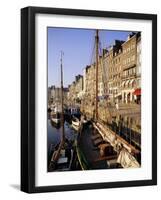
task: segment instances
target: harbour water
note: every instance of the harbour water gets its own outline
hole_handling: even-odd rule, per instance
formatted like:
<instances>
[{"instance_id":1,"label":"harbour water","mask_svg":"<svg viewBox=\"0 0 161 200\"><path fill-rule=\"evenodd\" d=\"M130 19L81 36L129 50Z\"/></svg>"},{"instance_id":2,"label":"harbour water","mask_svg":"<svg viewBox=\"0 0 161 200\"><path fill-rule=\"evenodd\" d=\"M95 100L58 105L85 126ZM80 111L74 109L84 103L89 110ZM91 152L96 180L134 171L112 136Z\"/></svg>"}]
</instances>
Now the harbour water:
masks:
<instances>
[{"instance_id":1,"label":"harbour water","mask_svg":"<svg viewBox=\"0 0 161 200\"><path fill-rule=\"evenodd\" d=\"M50 117L48 114L48 124L47 128L48 126L47 135L47 140L48 156L48 160L50 156L50 148L53 143L54 147L55 145L59 144L61 137L62 129L61 125L59 126L54 125L50 119ZM65 135L66 139L68 139L70 141L74 141L77 137L78 133L72 128L71 124L69 124L69 123L65 121L64 124Z\"/></svg>"}]
</instances>

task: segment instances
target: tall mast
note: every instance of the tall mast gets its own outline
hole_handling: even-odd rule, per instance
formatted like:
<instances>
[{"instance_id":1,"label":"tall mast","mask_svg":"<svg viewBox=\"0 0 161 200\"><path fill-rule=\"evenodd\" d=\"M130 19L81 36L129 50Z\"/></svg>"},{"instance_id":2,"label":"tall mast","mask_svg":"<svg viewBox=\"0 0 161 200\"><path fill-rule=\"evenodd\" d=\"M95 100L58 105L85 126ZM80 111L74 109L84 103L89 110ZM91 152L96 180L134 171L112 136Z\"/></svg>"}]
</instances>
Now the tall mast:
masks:
<instances>
[{"instance_id":1,"label":"tall mast","mask_svg":"<svg viewBox=\"0 0 161 200\"><path fill-rule=\"evenodd\" d=\"M63 51L61 51L61 60L60 58L61 64L61 107L62 113L61 117L62 127L62 131L61 140L63 143L65 138L64 129L64 110L63 106L64 104L63 89L63 64L62 63Z\"/></svg>"},{"instance_id":2,"label":"tall mast","mask_svg":"<svg viewBox=\"0 0 161 200\"><path fill-rule=\"evenodd\" d=\"M62 130L61 139L58 149L54 158L54 160L55 164L56 164L59 158L61 150L64 144L65 139L64 126L64 114L63 103L64 105L63 98L63 68L62 61L63 53L61 50L61 57L60 62L61 62L60 66L61 70L61 107L62 111L61 118Z\"/></svg>"},{"instance_id":3,"label":"tall mast","mask_svg":"<svg viewBox=\"0 0 161 200\"><path fill-rule=\"evenodd\" d=\"M96 45L96 88L95 103L95 119L97 122L98 118L98 44L99 42L98 29L96 31L95 41Z\"/></svg>"}]
</instances>

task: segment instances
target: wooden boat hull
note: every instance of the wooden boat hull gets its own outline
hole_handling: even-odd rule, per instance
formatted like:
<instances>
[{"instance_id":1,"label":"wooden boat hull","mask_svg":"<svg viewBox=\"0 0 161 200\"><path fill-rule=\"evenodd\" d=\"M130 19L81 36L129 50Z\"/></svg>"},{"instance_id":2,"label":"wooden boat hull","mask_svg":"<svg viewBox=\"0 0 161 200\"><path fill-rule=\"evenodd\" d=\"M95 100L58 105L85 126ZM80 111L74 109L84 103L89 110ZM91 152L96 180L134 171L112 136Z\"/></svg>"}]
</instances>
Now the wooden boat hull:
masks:
<instances>
[{"instance_id":1,"label":"wooden boat hull","mask_svg":"<svg viewBox=\"0 0 161 200\"><path fill-rule=\"evenodd\" d=\"M81 124L78 118L74 117L72 120L72 127L76 130L78 131L80 128Z\"/></svg>"},{"instance_id":2,"label":"wooden boat hull","mask_svg":"<svg viewBox=\"0 0 161 200\"><path fill-rule=\"evenodd\" d=\"M52 122L56 124L59 124L61 120L57 118L51 118Z\"/></svg>"},{"instance_id":3,"label":"wooden boat hull","mask_svg":"<svg viewBox=\"0 0 161 200\"><path fill-rule=\"evenodd\" d=\"M48 171L70 171L71 169L71 167L73 159L74 152L73 149L67 149L65 148L61 149L60 155L59 158L55 164L54 159L55 156L59 145L58 144L51 153L51 158L49 162L49 167Z\"/></svg>"},{"instance_id":4,"label":"wooden boat hull","mask_svg":"<svg viewBox=\"0 0 161 200\"><path fill-rule=\"evenodd\" d=\"M80 126L80 122L76 122L72 120L72 125L77 126L75 127L79 127Z\"/></svg>"}]
</instances>

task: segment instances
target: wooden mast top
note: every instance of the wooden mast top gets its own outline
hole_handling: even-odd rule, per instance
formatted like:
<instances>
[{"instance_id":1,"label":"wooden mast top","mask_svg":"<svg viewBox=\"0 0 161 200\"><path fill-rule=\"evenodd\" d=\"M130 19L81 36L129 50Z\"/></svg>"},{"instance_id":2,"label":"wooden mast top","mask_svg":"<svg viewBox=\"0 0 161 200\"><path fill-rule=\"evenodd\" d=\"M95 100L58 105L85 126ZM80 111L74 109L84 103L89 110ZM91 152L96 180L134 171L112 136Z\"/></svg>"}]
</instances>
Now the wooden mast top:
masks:
<instances>
[{"instance_id":1,"label":"wooden mast top","mask_svg":"<svg viewBox=\"0 0 161 200\"><path fill-rule=\"evenodd\" d=\"M97 122L98 118L98 44L99 42L98 29L96 31L95 41L96 45L96 88L95 103L95 119Z\"/></svg>"}]
</instances>

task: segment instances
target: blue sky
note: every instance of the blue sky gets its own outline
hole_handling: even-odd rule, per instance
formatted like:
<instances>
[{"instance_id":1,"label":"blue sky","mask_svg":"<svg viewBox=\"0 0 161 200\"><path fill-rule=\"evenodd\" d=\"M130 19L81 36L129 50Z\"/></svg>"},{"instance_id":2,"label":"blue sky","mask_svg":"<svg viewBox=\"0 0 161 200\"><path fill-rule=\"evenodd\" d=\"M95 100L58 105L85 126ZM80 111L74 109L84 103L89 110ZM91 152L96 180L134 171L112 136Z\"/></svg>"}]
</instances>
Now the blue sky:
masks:
<instances>
[{"instance_id":1,"label":"blue sky","mask_svg":"<svg viewBox=\"0 0 161 200\"><path fill-rule=\"evenodd\" d=\"M66 87L74 81L76 75L83 73L83 70L87 65L92 64L92 54L94 46L95 34L95 30L89 29L83 29L61 28L55 28L49 27L48 30L48 86L55 85L59 87L60 85L60 52L62 51L64 52L63 61L64 83L64 87ZM125 40L130 32L122 31L117 31L99 30L99 38L101 43L101 47L103 48L107 47L113 43L115 39L121 40Z\"/></svg>"}]
</instances>

